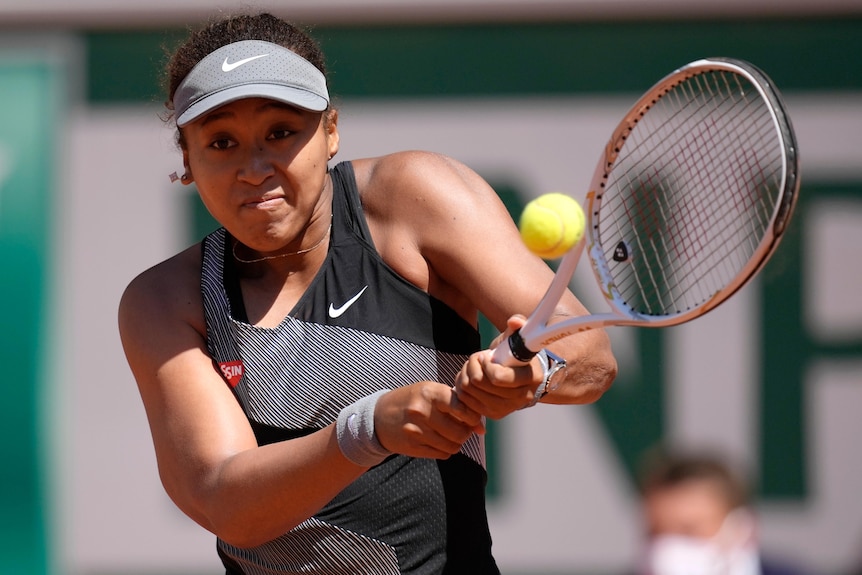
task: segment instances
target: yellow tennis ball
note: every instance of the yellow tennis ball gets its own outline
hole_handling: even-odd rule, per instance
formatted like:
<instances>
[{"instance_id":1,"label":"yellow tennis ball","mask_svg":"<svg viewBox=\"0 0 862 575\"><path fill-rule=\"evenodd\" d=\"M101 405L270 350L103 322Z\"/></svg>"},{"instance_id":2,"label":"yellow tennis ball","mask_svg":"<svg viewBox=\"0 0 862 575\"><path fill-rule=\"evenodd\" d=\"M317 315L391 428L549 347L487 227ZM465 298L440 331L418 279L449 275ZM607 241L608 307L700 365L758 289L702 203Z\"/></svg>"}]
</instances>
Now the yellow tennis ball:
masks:
<instances>
[{"instance_id":1,"label":"yellow tennis ball","mask_svg":"<svg viewBox=\"0 0 862 575\"><path fill-rule=\"evenodd\" d=\"M565 194L559 193L548 193L538 197L528 203L521 215L519 225L522 240L529 250L543 259L555 259L562 256L579 241L585 230L585 216L579 203Z\"/></svg>"}]
</instances>

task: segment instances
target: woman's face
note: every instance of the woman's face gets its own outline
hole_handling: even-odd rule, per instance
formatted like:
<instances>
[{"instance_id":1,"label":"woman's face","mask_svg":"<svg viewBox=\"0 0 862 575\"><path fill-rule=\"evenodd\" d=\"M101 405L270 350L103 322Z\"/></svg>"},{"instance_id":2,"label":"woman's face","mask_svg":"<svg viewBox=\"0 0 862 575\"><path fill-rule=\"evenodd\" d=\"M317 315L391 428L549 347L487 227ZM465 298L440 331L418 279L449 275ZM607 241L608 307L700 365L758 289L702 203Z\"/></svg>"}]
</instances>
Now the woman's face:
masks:
<instances>
[{"instance_id":1,"label":"woman's face","mask_svg":"<svg viewBox=\"0 0 862 575\"><path fill-rule=\"evenodd\" d=\"M311 222L324 217L329 224L329 197L321 198L327 179L327 162L338 150L338 134L334 115L330 122L323 122L323 114L302 110L270 99L248 98L227 104L184 127L184 158L202 199L211 214L236 238L249 247L260 252L271 252L287 247Z\"/></svg>"}]
</instances>

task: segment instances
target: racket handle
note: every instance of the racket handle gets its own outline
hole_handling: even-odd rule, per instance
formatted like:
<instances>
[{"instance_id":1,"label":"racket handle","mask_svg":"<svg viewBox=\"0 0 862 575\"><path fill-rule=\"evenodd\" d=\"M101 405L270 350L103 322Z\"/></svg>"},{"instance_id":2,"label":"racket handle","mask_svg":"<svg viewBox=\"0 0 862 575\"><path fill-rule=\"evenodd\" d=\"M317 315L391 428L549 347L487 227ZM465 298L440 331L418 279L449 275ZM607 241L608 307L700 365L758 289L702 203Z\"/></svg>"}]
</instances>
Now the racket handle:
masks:
<instances>
[{"instance_id":1,"label":"racket handle","mask_svg":"<svg viewBox=\"0 0 862 575\"><path fill-rule=\"evenodd\" d=\"M507 338L506 342L501 342L495 349L492 358L494 362L502 365L515 366L528 364L537 353L527 348L519 329L517 330Z\"/></svg>"}]
</instances>

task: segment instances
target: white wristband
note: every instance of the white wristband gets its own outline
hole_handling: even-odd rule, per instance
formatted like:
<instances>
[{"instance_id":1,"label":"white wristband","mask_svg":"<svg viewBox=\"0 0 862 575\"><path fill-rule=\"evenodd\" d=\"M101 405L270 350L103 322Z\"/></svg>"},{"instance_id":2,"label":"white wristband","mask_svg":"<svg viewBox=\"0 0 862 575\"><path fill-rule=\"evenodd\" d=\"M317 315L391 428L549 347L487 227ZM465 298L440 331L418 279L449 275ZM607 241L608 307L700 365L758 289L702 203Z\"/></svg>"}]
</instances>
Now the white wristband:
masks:
<instances>
[{"instance_id":1,"label":"white wristband","mask_svg":"<svg viewBox=\"0 0 862 575\"><path fill-rule=\"evenodd\" d=\"M358 400L341 411L336 422L336 429L338 445L344 456L357 465L369 467L379 464L392 453L381 445L375 434L374 427L374 413L377 400L389 390L382 390Z\"/></svg>"}]
</instances>

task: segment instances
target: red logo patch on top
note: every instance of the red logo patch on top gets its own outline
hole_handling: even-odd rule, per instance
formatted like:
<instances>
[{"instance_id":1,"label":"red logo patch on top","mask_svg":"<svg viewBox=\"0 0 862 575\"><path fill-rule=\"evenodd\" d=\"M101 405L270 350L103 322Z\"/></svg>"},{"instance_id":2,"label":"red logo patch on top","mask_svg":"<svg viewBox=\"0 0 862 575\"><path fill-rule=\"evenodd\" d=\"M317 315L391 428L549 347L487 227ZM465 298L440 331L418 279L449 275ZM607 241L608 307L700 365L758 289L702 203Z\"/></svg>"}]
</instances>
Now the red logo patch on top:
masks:
<instances>
[{"instance_id":1,"label":"red logo patch on top","mask_svg":"<svg viewBox=\"0 0 862 575\"><path fill-rule=\"evenodd\" d=\"M241 360L234 360L236 361L223 362L219 363L220 370L232 388L236 387L242 378L244 371L244 366Z\"/></svg>"}]
</instances>

